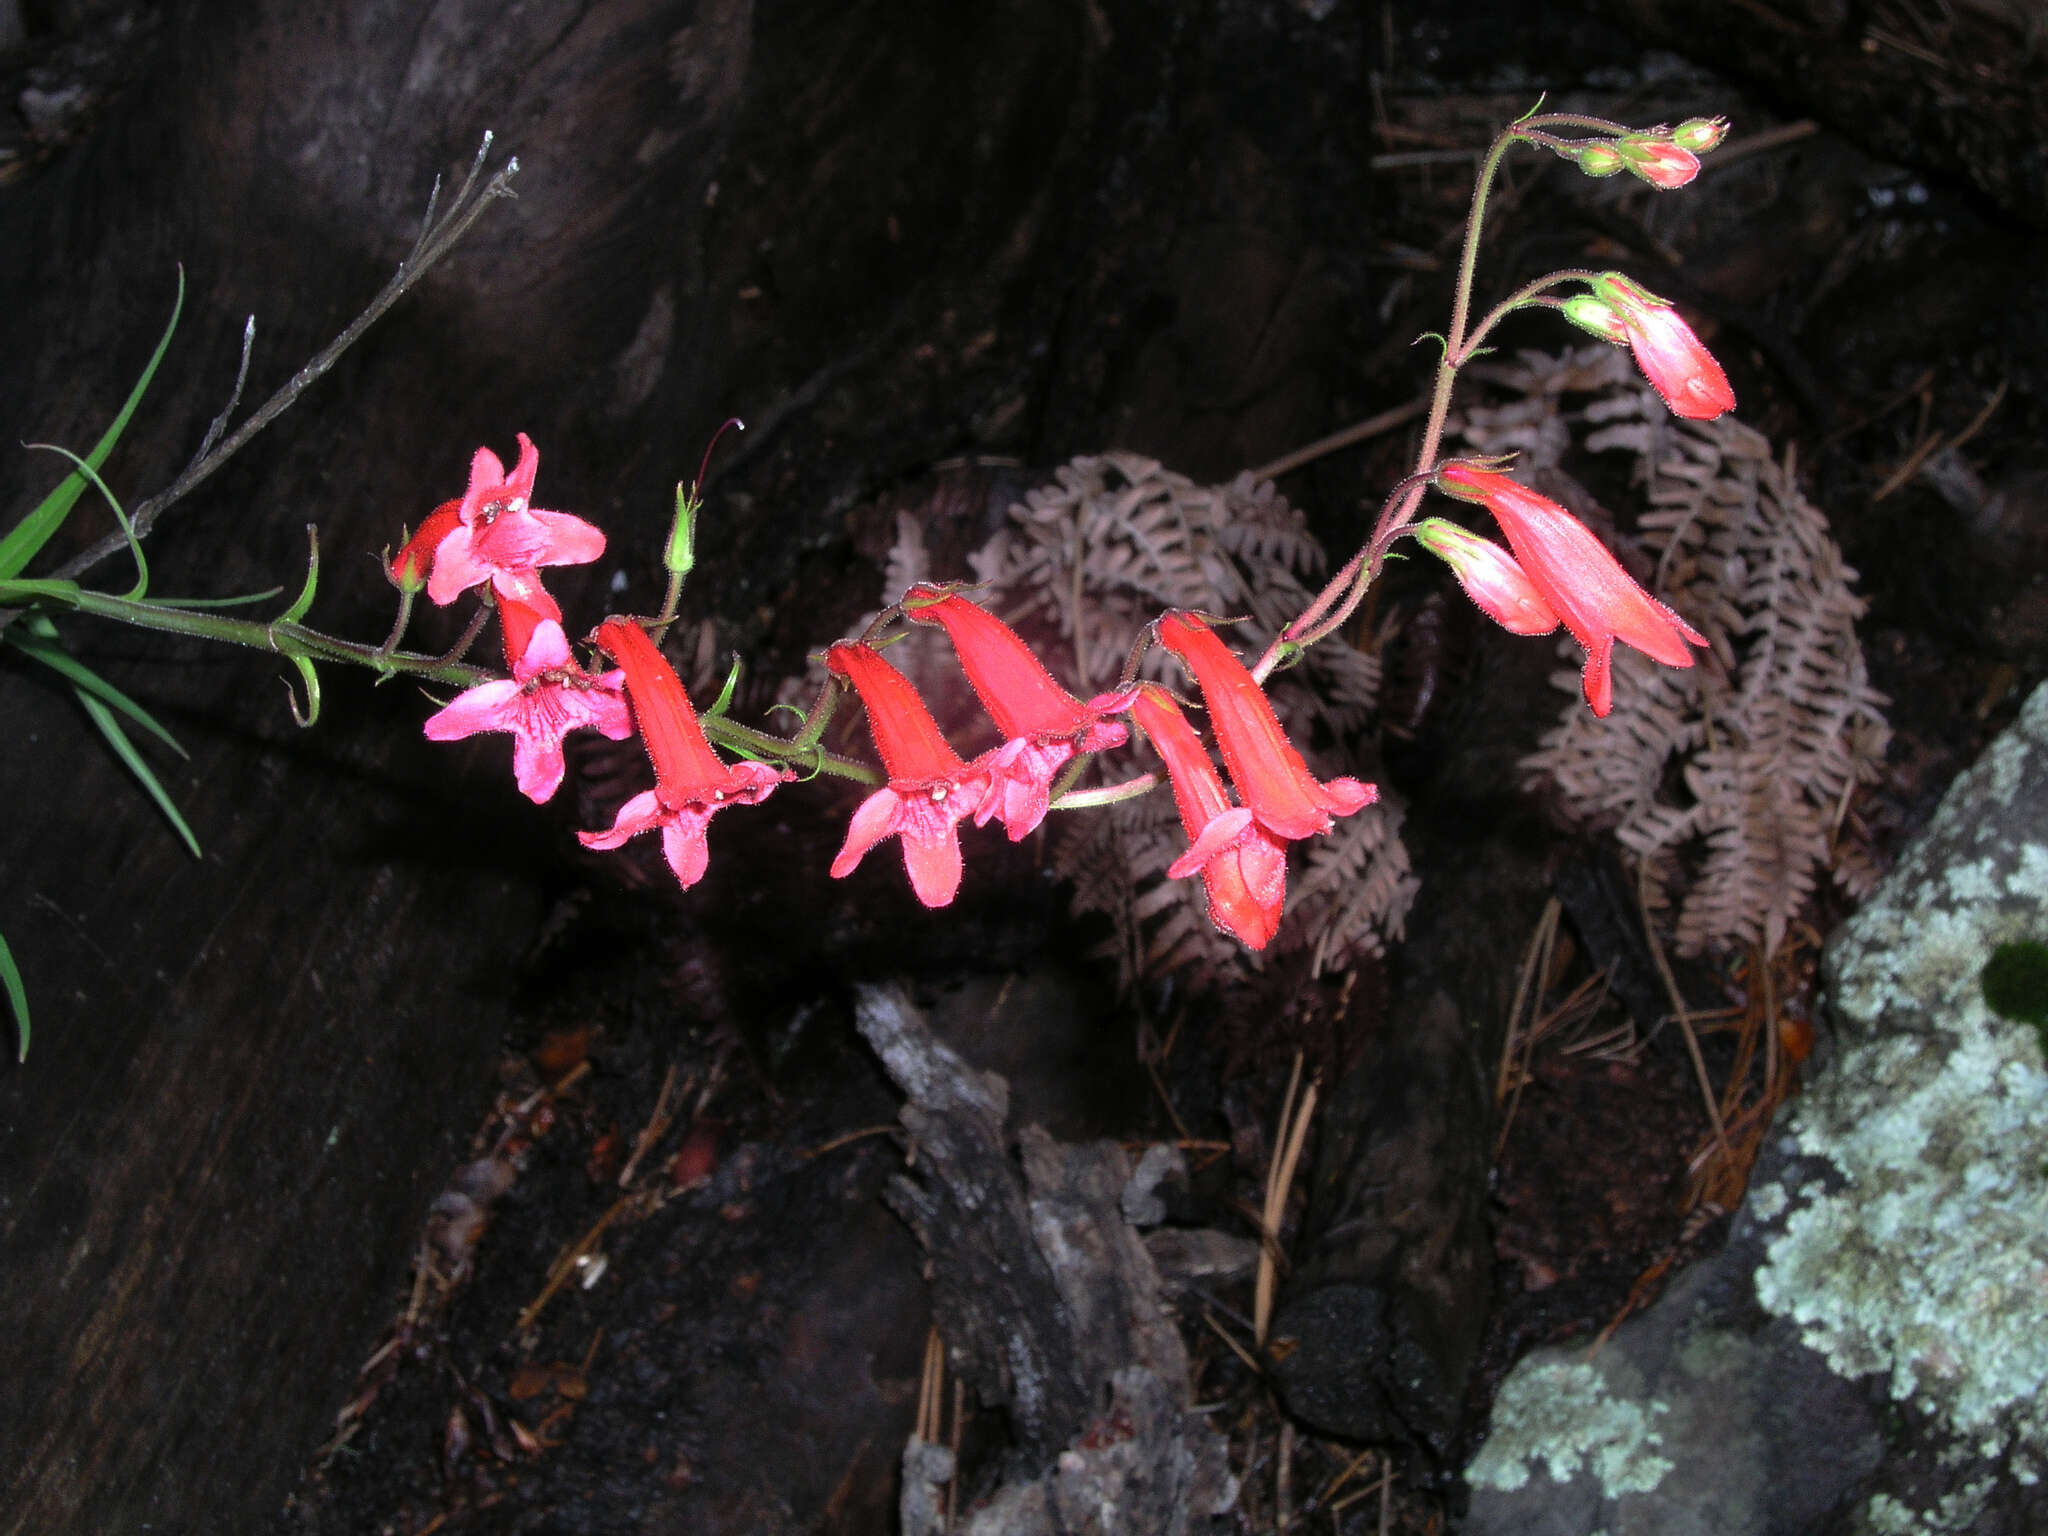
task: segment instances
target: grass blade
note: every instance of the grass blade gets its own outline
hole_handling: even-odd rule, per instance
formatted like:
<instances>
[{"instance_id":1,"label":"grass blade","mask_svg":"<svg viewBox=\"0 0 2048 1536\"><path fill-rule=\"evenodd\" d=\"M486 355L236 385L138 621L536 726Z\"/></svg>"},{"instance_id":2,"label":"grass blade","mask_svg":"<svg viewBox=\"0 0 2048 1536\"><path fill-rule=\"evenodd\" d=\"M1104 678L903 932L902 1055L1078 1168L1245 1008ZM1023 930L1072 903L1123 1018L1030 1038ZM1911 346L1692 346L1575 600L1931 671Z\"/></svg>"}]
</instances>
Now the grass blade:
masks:
<instances>
[{"instance_id":1,"label":"grass blade","mask_svg":"<svg viewBox=\"0 0 2048 1536\"><path fill-rule=\"evenodd\" d=\"M74 471L0 541L0 580L18 575L56 532L86 488L86 477ZM184 275L180 266L174 312L156 348L116 418L83 461L95 471L120 439L163 359L180 317L185 290Z\"/></svg>"},{"instance_id":2,"label":"grass blade","mask_svg":"<svg viewBox=\"0 0 2048 1536\"><path fill-rule=\"evenodd\" d=\"M151 797L196 858L202 855L196 838L153 771L139 753L107 706L91 693L79 687L76 691L80 703L113 750Z\"/></svg>"}]
</instances>

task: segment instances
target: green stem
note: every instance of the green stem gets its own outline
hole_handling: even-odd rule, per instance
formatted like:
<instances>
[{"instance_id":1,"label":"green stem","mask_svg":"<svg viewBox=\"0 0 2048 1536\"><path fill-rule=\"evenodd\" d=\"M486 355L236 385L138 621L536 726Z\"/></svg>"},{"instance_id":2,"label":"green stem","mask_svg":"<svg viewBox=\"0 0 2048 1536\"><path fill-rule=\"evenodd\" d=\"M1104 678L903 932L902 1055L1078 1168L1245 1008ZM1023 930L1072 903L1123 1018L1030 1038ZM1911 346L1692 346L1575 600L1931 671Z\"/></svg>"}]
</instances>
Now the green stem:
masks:
<instances>
[{"instance_id":1,"label":"green stem","mask_svg":"<svg viewBox=\"0 0 2048 1536\"><path fill-rule=\"evenodd\" d=\"M884 777L874 768L824 751L813 742L802 738L786 739L742 725L725 716L703 716L699 721L708 738L716 744L761 758L803 767L866 784L881 785Z\"/></svg>"},{"instance_id":2,"label":"green stem","mask_svg":"<svg viewBox=\"0 0 2048 1536\"><path fill-rule=\"evenodd\" d=\"M1387 500L1364 547L1332 579L1306 611L1277 635L1251 671L1261 683L1280 662L1335 630L1356 610L1395 538L1411 522L1434 469L1458 374L1484 337L1505 313L1530 301L1554 283L1586 274L1556 273L1525 286L1486 315L1469 333L1473 288L1485 212L1491 184L1507 151L1531 131L1553 126L1580 127L1619 134L1626 131L1621 125L1571 114L1545 114L1518 121L1496 137L1476 176L1455 283L1450 328L1445 337L1414 473Z\"/></svg>"},{"instance_id":3,"label":"green stem","mask_svg":"<svg viewBox=\"0 0 2048 1536\"><path fill-rule=\"evenodd\" d=\"M464 645L451 655L431 656L341 639L298 623L279 620L266 623L121 598L57 581L7 582L8 596L36 596L81 612L146 629L182 634L264 651L284 657L360 665L388 675L402 674L467 688L492 679L493 674L458 660Z\"/></svg>"}]
</instances>

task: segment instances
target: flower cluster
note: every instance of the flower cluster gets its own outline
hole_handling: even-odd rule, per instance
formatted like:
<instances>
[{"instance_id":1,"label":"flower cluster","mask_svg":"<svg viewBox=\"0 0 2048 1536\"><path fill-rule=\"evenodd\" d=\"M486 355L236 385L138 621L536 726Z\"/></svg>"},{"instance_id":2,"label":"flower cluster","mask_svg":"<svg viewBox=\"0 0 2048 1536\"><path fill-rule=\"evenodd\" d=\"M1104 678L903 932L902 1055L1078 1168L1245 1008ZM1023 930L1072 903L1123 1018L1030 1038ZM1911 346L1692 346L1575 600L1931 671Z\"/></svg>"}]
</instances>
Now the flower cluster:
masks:
<instances>
[{"instance_id":1,"label":"flower cluster","mask_svg":"<svg viewBox=\"0 0 2048 1536\"><path fill-rule=\"evenodd\" d=\"M1329 830L1333 818L1358 811L1376 799L1376 787L1346 777L1318 783L1282 730L1269 700L1249 671L1198 614L1170 612L1153 626L1153 639L1183 663L1200 690L1237 799L1234 803L1194 730L1170 694L1155 684L1130 685L1083 702L1063 688L1010 627L954 589L919 583L897 605L907 621L945 628L973 690L1006 740L969 761L956 753L905 676L865 642L839 642L826 651L826 668L859 694L888 780L858 808L831 873L844 877L876 843L898 836L914 892L928 907L951 901L962 876L958 823L1001 819L1013 841L1039 825L1051 802L1055 779L1081 756L1123 745L1129 733L1116 716L1133 712L1166 766L1191 848L1168 871L1175 879L1201 874L1215 923L1251 947L1262 948L1277 929L1284 902L1286 845Z\"/></svg>"},{"instance_id":2,"label":"flower cluster","mask_svg":"<svg viewBox=\"0 0 2048 1536\"><path fill-rule=\"evenodd\" d=\"M539 451L520 433L520 459L511 476L489 448L476 451L465 496L435 509L387 567L392 581L408 594L423 589L436 604L449 604L469 590L488 585L495 603L509 677L471 687L430 718L423 729L431 741L450 741L487 731L513 735L515 779L521 792L538 803L553 797L565 774L563 739L585 726L619 741L639 732L656 774L656 787L626 802L609 831L579 834L586 846L609 849L642 832L660 829L667 861L684 888L702 878L708 862L705 829L711 815L730 804L756 804L792 774L753 761L726 766L713 751L677 675L642 626L630 619L608 618L592 638L617 667L593 673L578 664L566 640L559 606L540 581L540 567L589 563L604 553L604 534L583 519L530 505Z\"/></svg>"},{"instance_id":3,"label":"flower cluster","mask_svg":"<svg viewBox=\"0 0 2048 1536\"><path fill-rule=\"evenodd\" d=\"M1599 338L1627 347L1675 415L1707 421L1735 406L1727 375L1671 303L1617 272L1566 271L1525 286L1469 330L1462 287L1416 472L1390 497L1366 546L1249 667L1198 611L1171 610L1149 625L1119 687L1085 700L1067 690L1016 632L956 584L916 583L860 636L826 648L827 688L794 736L781 739L716 718L711 731L746 759L725 762L657 642L692 565L697 490L680 488L668 549L669 597L657 620L609 617L589 637L611 668L578 664L541 570L598 559L605 536L583 519L530 504L539 455L525 435L511 473L488 448L475 453L465 494L436 508L386 567L406 606L420 590L439 605L478 589L497 614L508 675L473 686L426 721L426 735L441 742L488 731L511 734L517 787L538 802L554 795L564 776L563 738L582 727L622 740L637 730L654 769L655 787L628 800L609 829L579 833L586 847L611 849L644 832L659 830L666 859L684 888L706 873L708 822L726 806L759 804L800 765L873 785L854 812L829 874L847 877L879 843L896 839L914 895L929 908L951 903L964 876L960 824L999 821L1013 842L1036 830L1056 804L1101 804L1154 787L1154 775L1072 793L1089 758L1125 746L1132 718L1161 759L1189 845L1167 874L1202 880L1213 922L1254 950L1273 941L1285 912L1288 847L1375 803L1377 787L1348 777L1317 780L1279 722L1261 680L1348 620L1395 539L1406 534L1446 562L1475 604L1514 634L1538 636L1563 626L1585 650L1583 693L1597 716L1613 709L1612 648L1620 641L1673 668L1691 667L1704 637L1635 582L1598 538L1565 508L1515 481L1499 464L1437 458L1453 379L1510 309L1544 305ZM1728 130L1718 117L1640 131L1571 114L1529 115L1497 139L1475 198L1461 283L1469 283L1486 175L1517 139L1565 156L1596 177L1627 171L1662 189L1685 185ZM971 757L958 752L910 681L880 649L894 624L941 630L1000 739ZM1177 660L1198 691L1223 772L1173 692L1137 678L1140 656L1154 645ZM860 699L881 771L825 753L820 741L837 699ZM1414 518L1425 488L1488 509L1506 547L1441 517Z\"/></svg>"}]
</instances>

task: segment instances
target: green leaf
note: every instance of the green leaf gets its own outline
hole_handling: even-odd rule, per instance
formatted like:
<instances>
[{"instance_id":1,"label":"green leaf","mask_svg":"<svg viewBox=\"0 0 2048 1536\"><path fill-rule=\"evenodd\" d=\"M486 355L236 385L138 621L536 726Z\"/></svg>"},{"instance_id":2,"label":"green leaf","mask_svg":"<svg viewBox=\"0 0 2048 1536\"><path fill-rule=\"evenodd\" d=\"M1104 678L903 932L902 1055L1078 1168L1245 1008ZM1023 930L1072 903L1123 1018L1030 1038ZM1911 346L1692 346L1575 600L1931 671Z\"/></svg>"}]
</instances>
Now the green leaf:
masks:
<instances>
[{"instance_id":1,"label":"green leaf","mask_svg":"<svg viewBox=\"0 0 2048 1536\"><path fill-rule=\"evenodd\" d=\"M29 448L55 452L72 461L82 475L100 492L112 511L124 535L137 567L137 583L126 596L127 601L139 603L147 593L148 571L145 557L136 533L118 500L94 468L69 450L57 445L36 443L25 445Z\"/></svg>"},{"instance_id":2,"label":"green leaf","mask_svg":"<svg viewBox=\"0 0 2048 1536\"><path fill-rule=\"evenodd\" d=\"M18 1061L25 1061L30 1042L30 1016L26 992L18 969L3 935L0 935L0 988L4 988L18 1031Z\"/></svg>"},{"instance_id":3,"label":"green leaf","mask_svg":"<svg viewBox=\"0 0 2048 1536\"><path fill-rule=\"evenodd\" d=\"M741 675L742 663L735 654L729 673L717 698L703 713L715 717L725 715L729 709Z\"/></svg>"},{"instance_id":4,"label":"green leaf","mask_svg":"<svg viewBox=\"0 0 2048 1536\"><path fill-rule=\"evenodd\" d=\"M86 487L86 478L74 471L0 541L0 580L18 575L58 530ZM164 356L181 314L184 294L184 274L180 266L173 315L149 361L116 418L84 460L95 471L120 439Z\"/></svg>"},{"instance_id":5,"label":"green leaf","mask_svg":"<svg viewBox=\"0 0 2048 1536\"><path fill-rule=\"evenodd\" d=\"M288 609L281 614L275 622L282 624L296 624L305 616L314 601L319 569L319 555L316 526L309 524L306 529L309 541L309 561L305 580L300 593Z\"/></svg>"},{"instance_id":6,"label":"green leaf","mask_svg":"<svg viewBox=\"0 0 2048 1536\"><path fill-rule=\"evenodd\" d=\"M153 771L139 753L107 706L83 688L77 688L76 693L80 703L113 750L155 802L195 857L201 857L201 850L196 838Z\"/></svg>"},{"instance_id":7,"label":"green leaf","mask_svg":"<svg viewBox=\"0 0 2048 1536\"><path fill-rule=\"evenodd\" d=\"M296 696L291 694L287 683L288 699L295 723L303 729L312 727L319 717L322 699L319 679L312 659L299 655L288 655L289 659L300 673L306 691L307 707L301 712Z\"/></svg>"},{"instance_id":8,"label":"green leaf","mask_svg":"<svg viewBox=\"0 0 2048 1536\"><path fill-rule=\"evenodd\" d=\"M113 706L162 741L183 758L189 755L171 733L141 706L123 692L67 652L53 639L25 638L10 630L2 638L25 654L51 668L75 686Z\"/></svg>"},{"instance_id":9,"label":"green leaf","mask_svg":"<svg viewBox=\"0 0 2048 1536\"><path fill-rule=\"evenodd\" d=\"M213 598L189 598L175 599L159 597L153 600L156 607L193 610L226 608L249 605L266 601L278 595L283 589L278 586L256 593L236 596Z\"/></svg>"}]
</instances>

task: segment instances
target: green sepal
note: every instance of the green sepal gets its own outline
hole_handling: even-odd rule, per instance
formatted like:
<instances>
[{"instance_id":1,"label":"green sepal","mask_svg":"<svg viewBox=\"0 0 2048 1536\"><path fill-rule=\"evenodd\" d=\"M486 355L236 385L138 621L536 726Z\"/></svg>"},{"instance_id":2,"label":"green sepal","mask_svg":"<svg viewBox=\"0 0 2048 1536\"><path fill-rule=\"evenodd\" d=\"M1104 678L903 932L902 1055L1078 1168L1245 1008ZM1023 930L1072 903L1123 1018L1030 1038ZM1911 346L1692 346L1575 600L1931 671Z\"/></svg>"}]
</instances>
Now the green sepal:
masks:
<instances>
[{"instance_id":1,"label":"green sepal","mask_svg":"<svg viewBox=\"0 0 2048 1536\"><path fill-rule=\"evenodd\" d=\"M0 935L0 989L4 989L17 1026L18 1042L17 1061L24 1061L29 1047L31 1030L29 1009L25 987L4 935Z\"/></svg>"},{"instance_id":2,"label":"green sepal","mask_svg":"<svg viewBox=\"0 0 2048 1536\"><path fill-rule=\"evenodd\" d=\"M74 471L0 541L0 580L18 575L59 529L86 487L86 478ZM185 287L183 270L180 266L173 314L158 344L116 418L82 462L96 470L122 436L164 356L181 314Z\"/></svg>"},{"instance_id":3,"label":"green sepal","mask_svg":"<svg viewBox=\"0 0 2048 1536\"><path fill-rule=\"evenodd\" d=\"M195 858L202 856L196 838L157 777L140 754L106 704L82 687L76 687L74 691L81 705L116 754L158 806Z\"/></svg>"}]
</instances>

